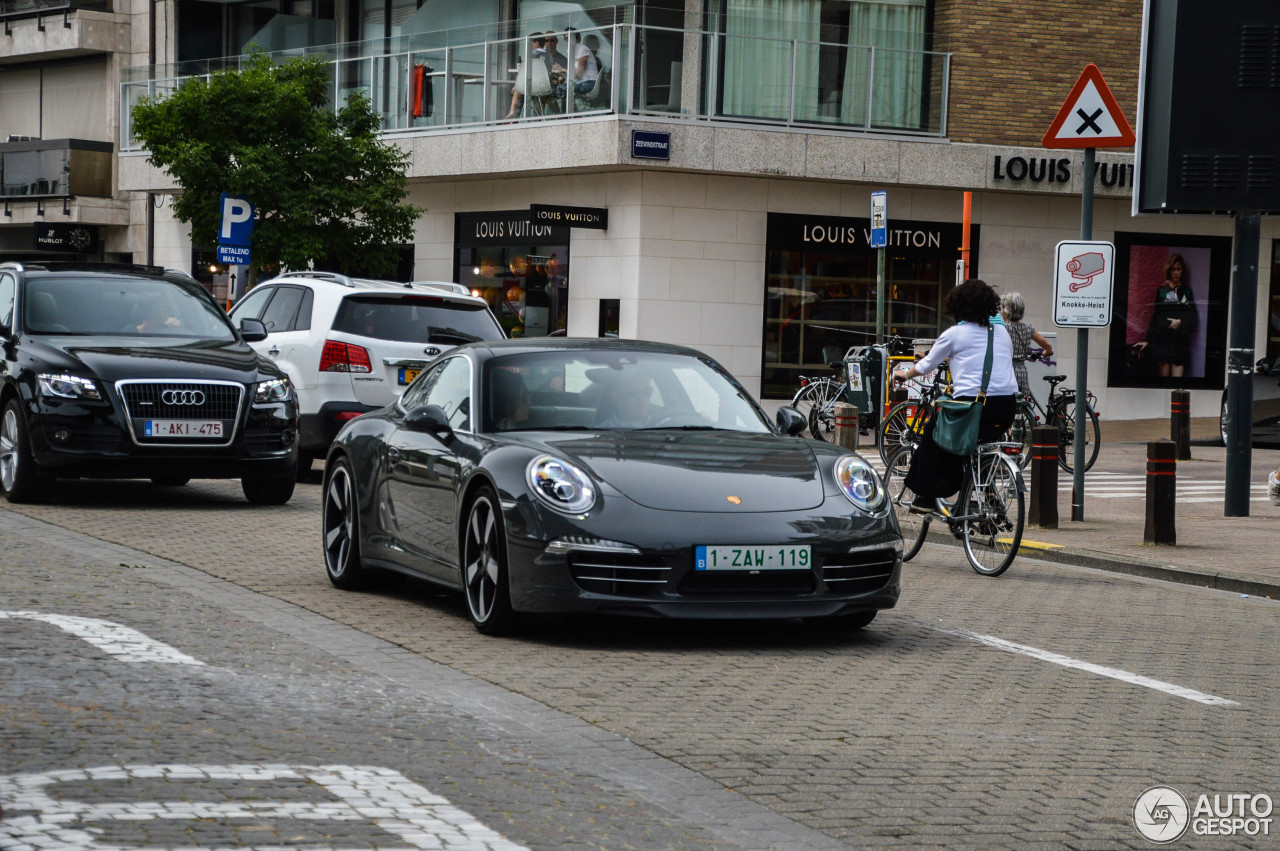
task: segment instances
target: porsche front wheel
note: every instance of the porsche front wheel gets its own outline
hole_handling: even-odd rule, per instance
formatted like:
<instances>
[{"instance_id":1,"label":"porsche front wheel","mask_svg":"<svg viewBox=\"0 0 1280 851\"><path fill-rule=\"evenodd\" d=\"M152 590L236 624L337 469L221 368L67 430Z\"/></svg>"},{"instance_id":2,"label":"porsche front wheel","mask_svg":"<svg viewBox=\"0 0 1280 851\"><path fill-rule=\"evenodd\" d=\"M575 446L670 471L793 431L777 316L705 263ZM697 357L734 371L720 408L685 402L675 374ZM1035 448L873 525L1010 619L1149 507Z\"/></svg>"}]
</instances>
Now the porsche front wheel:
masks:
<instances>
[{"instance_id":1,"label":"porsche front wheel","mask_svg":"<svg viewBox=\"0 0 1280 851\"><path fill-rule=\"evenodd\" d=\"M346 458L339 458L334 464L325 488L322 512L322 539L327 575L334 587L346 590L356 590L366 586L370 579L370 571L362 563L360 552L358 507L350 463Z\"/></svg>"},{"instance_id":2,"label":"porsche front wheel","mask_svg":"<svg viewBox=\"0 0 1280 851\"><path fill-rule=\"evenodd\" d=\"M515 614L511 605L508 578L504 528L498 498L491 488L485 487L479 491L468 512L464 538L462 566L464 591L469 614L477 630L484 634L499 635L510 631L515 623Z\"/></svg>"}]
</instances>

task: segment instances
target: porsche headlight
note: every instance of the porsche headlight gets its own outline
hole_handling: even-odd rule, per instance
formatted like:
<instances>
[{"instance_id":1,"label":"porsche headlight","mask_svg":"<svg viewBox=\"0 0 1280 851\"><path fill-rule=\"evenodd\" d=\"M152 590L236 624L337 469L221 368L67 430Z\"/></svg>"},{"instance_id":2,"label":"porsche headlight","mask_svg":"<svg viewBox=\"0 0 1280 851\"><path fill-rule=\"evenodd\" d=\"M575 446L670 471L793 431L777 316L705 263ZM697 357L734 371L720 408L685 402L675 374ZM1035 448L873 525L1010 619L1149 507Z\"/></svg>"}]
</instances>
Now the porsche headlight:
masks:
<instances>
[{"instance_id":1,"label":"porsche headlight","mask_svg":"<svg viewBox=\"0 0 1280 851\"><path fill-rule=\"evenodd\" d=\"M553 456L543 455L534 459L527 468L527 479L532 492L541 500L558 511L573 514L581 514L590 510L596 502L596 490L587 474L575 466Z\"/></svg>"},{"instance_id":2,"label":"porsche headlight","mask_svg":"<svg viewBox=\"0 0 1280 851\"><path fill-rule=\"evenodd\" d=\"M255 387L254 398L254 404L263 404L288 401L290 394L290 385L288 379L274 379L257 383Z\"/></svg>"},{"instance_id":3,"label":"porsche headlight","mask_svg":"<svg viewBox=\"0 0 1280 851\"><path fill-rule=\"evenodd\" d=\"M837 460L834 467L834 474L841 491L858 508L868 512L878 511L885 504L886 495L879 478L873 469L858 456L848 455Z\"/></svg>"},{"instance_id":4,"label":"porsche headlight","mask_svg":"<svg viewBox=\"0 0 1280 851\"><path fill-rule=\"evenodd\" d=\"M38 386L41 394L57 398L101 400L102 396L96 384L92 379L64 374L41 374L37 376Z\"/></svg>"}]
</instances>

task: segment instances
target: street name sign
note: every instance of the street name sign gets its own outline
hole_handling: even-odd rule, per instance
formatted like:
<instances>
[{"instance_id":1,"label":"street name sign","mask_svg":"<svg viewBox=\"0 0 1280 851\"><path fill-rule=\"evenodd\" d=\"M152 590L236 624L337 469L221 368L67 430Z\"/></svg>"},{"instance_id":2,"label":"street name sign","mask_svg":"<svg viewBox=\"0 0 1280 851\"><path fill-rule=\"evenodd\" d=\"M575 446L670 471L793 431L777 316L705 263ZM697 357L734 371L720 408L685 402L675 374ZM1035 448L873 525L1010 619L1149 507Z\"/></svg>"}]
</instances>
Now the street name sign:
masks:
<instances>
[{"instance_id":1,"label":"street name sign","mask_svg":"<svg viewBox=\"0 0 1280 851\"><path fill-rule=\"evenodd\" d=\"M1054 318L1056 326L1082 328L1107 327L1111 323L1115 249L1113 243L1101 241L1062 241L1057 244L1055 251L1054 296Z\"/></svg>"}]
</instances>

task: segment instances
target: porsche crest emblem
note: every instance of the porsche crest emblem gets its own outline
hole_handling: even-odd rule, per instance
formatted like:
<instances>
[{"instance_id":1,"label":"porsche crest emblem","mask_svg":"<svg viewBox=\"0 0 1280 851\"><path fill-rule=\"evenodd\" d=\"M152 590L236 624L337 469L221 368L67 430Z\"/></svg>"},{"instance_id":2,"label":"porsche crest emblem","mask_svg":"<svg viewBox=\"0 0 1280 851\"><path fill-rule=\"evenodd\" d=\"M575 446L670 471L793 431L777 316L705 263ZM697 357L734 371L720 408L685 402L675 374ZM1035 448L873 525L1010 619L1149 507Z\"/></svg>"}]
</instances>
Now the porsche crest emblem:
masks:
<instances>
[{"instance_id":1,"label":"porsche crest emblem","mask_svg":"<svg viewBox=\"0 0 1280 851\"><path fill-rule=\"evenodd\" d=\"M735 495L730 495L726 497L730 503L736 505L740 505L742 501L741 498Z\"/></svg>"}]
</instances>

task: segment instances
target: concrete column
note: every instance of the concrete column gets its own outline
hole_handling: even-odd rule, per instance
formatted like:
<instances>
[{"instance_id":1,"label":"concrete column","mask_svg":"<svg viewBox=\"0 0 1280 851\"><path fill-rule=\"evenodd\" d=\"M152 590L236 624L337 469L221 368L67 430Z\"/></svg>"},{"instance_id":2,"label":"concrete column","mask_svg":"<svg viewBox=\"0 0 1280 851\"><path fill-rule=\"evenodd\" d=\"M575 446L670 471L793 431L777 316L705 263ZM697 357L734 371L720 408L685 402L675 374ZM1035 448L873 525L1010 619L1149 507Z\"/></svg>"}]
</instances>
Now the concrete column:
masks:
<instances>
[{"instance_id":1,"label":"concrete column","mask_svg":"<svg viewBox=\"0 0 1280 851\"><path fill-rule=\"evenodd\" d=\"M693 116L698 114L701 88L702 68L702 37L700 33L704 25L705 0L685 0L685 30L682 71L681 98L682 114Z\"/></svg>"}]
</instances>

